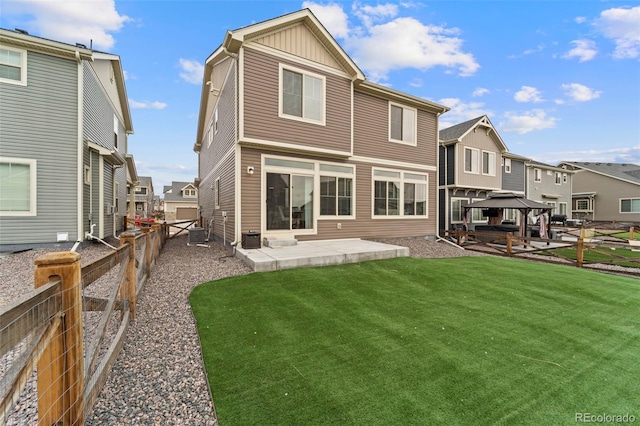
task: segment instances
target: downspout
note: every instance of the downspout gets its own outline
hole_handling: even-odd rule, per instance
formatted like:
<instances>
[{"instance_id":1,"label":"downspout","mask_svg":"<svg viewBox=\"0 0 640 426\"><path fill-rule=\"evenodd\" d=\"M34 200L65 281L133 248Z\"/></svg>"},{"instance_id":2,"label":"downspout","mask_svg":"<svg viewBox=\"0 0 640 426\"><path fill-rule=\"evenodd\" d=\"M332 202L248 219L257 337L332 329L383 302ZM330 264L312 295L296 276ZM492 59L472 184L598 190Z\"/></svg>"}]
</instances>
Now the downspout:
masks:
<instances>
[{"instance_id":1,"label":"downspout","mask_svg":"<svg viewBox=\"0 0 640 426\"><path fill-rule=\"evenodd\" d=\"M84 191L84 164L83 119L83 65L78 51L76 51L76 58L78 65L78 74L77 91L78 95L77 104L77 182L76 190L77 194L77 220L77 241L84 241L83 232L83 224L84 220L83 213Z\"/></svg>"},{"instance_id":2,"label":"downspout","mask_svg":"<svg viewBox=\"0 0 640 426\"><path fill-rule=\"evenodd\" d=\"M440 189L439 174L440 165L439 164L440 159L439 152L440 148L439 129L439 118L443 113L437 113L436 116L436 167L436 206L436 235L437 239L441 239L439 222L440 214L440 200L439 193ZM446 182L446 150L445 153L445 166L445 184Z\"/></svg>"},{"instance_id":3,"label":"downspout","mask_svg":"<svg viewBox=\"0 0 640 426\"><path fill-rule=\"evenodd\" d=\"M240 227L241 221L241 162L239 145L240 125L239 107L240 85L239 81L240 77L239 55L228 51L226 47L223 47L223 51L234 60L236 74L234 84L235 82L235 95L234 99L235 119L235 148L234 164L235 172L235 187L234 208L235 212L234 217L234 226L235 230L234 235L234 241L229 244L235 249L235 248L241 239L241 231ZM226 238L226 235L222 236Z\"/></svg>"}]
</instances>

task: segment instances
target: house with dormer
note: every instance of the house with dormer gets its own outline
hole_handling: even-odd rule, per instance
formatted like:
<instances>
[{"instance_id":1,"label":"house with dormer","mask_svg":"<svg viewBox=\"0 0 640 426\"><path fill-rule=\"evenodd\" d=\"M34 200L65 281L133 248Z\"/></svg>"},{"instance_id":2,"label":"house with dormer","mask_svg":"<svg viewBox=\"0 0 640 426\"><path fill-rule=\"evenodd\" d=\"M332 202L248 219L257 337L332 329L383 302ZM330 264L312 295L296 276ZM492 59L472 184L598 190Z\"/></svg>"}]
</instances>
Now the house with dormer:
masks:
<instances>
[{"instance_id":1,"label":"house with dormer","mask_svg":"<svg viewBox=\"0 0 640 426\"><path fill-rule=\"evenodd\" d=\"M221 45L206 59L202 87L195 151L198 155L199 173L197 181L203 223L213 224L213 232L217 238L239 242L244 232L258 232L269 241L437 235L437 185L438 117L449 108L369 81L355 63L309 10L305 9L294 13L227 32Z\"/></svg>"},{"instance_id":2,"label":"house with dormer","mask_svg":"<svg viewBox=\"0 0 640 426\"><path fill-rule=\"evenodd\" d=\"M138 179L133 157L128 153L128 136L133 133L133 129L121 61L118 55L92 50L81 44L73 45L31 35L25 30L0 30L0 250L14 250L61 245L71 246L75 241L84 241L92 236L103 238L115 235L125 229L123 217L133 213L132 187Z\"/></svg>"},{"instance_id":3,"label":"house with dormer","mask_svg":"<svg viewBox=\"0 0 640 426\"><path fill-rule=\"evenodd\" d=\"M164 186L163 191L163 206L164 219L168 221L194 220L198 218L198 190L193 182L179 182L173 181L171 185Z\"/></svg>"}]
</instances>

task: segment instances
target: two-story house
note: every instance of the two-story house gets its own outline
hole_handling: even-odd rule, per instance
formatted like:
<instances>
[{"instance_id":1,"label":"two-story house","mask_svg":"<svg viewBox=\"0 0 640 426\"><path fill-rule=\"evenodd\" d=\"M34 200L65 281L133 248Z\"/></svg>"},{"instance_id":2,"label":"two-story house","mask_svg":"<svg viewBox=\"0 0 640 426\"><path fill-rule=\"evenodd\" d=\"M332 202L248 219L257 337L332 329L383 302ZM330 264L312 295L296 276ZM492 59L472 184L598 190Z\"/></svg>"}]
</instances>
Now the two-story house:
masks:
<instances>
[{"instance_id":1,"label":"two-story house","mask_svg":"<svg viewBox=\"0 0 640 426\"><path fill-rule=\"evenodd\" d=\"M462 226L464 221L464 212L462 206L485 199L491 193L505 191L523 194L524 190L524 158L510 154L505 156L508 151L507 147L487 116L484 115L439 131L439 230L451 229ZM482 215L483 211L475 208L467 222L469 229L473 229L475 224L487 223L487 218ZM511 218L512 213L506 213L505 219ZM517 217L513 211L513 218Z\"/></svg>"},{"instance_id":2,"label":"two-story house","mask_svg":"<svg viewBox=\"0 0 640 426\"><path fill-rule=\"evenodd\" d=\"M226 241L241 241L243 232L255 231L268 241L437 235L436 207L438 118L447 107L367 81L363 73L308 9L297 12L228 32L221 45L206 60L195 149L199 163L199 203L204 223L212 223L215 236L222 239L224 228Z\"/></svg>"},{"instance_id":3,"label":"two-story house","mask_svg":"<svg viewBox=\"0 0 640 426\"><path fill-rule=\"evenodd\" d=\"M135 202L135 214L143 218L153 218L155 213L154 204L154 190L152 180L152 178L148 176L139 176L139 180L134 190Z\"/></svg>"},{"instance_id":4,"label":"two-story house","mask_svg":"<svg viewBox=\"0 0 640 426\"><path fill-rule=\"evenodd\" d=\"M178 182L174 181L171 185L165 186L163 189L164 198L163 207L164 219L168 221L183 220L193 220L198 219L198 190L194 184L189 182Z\"/></svg>"},{"instance_id":5,"label":"two-story house","mask_svg":"<svg viewBox=\"0 0 640 426\"><path fill-rule=\"evenodd\" d=\"M535 161L531 161L527 163L527 182L526 197L532 200L537 201L552 206L552 215L565 215L568 219L572 219L572 186L573 172L562 168Z\"/></svg>"},{"instance_id":6,"label":"two-story house","mask_svg":"<svg viewBox=\"0 0 640 426\"><path fill-rule=\"evenodd\" d=\"M0 249L8 250L83 241L91 235L102 238L113 235L123 228L122 216L127 206L127 187L137 180L133 157L128 154L128 136L133 130L122 68L119 56L87 49L84 45L72 45L29 35L26 31L0 29L0 195Z\"/></svg>"},{"instance_id":7,"label":"two-story house","mask_svg":"<svg viewBox=\"0 0 640 426\"><path fill-rule=\"evenodd\" d=\"M573 171L573 189L572 198L574 217L578 219L601 221L640 222L640 165L625 163L563 162L558 166L566 171Z\"/></svg>"}]
</instances>

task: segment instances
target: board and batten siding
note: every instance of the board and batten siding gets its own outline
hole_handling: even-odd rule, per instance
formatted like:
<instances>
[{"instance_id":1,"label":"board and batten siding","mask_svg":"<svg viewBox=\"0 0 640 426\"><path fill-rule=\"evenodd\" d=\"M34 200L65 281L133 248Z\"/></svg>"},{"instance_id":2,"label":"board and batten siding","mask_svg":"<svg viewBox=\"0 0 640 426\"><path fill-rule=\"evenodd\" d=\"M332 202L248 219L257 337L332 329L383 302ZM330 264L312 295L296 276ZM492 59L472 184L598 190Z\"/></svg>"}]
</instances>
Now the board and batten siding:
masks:
<instances>
[{"instance_id":1,"label":"board and batten siding","mask_svg":"<svg viewBox=\"0 0 640 426\"><path fill-rule=\"evenodd\" d=\"M69 241L77 240L77 198L78 91L78 66L76 61L69 60L29 51L27 55L27 86L22 86L0 83L0 126L2 130L0 144L0 156L37 160L37 216L0 217L0 245L45 244L57 242L57 232L68 233Z\"/></svg>"},{"instance_id":2,"label":"board and batten siding","mask_svg":"<svg viewBox=\"0 0 640 426\"><path fill-rule=\"evenodd\" d=\"M246 47L243 48L244 72L243 80L244 84L244 137L261 140L297 145L306 150L317 148L342 152L347 156L351 151L351 82L348 78L325 72L321 69L314 68ZM287 65L325 76L326 80L326 125L320 125L279 117L279 64Z\"/></svg>"},{"instance_id":3,"label":"board and batten siding","mask_svg":"<svg viewBox=\"0 0 640 426\"><path fill-rule=\"evenodd\" d=\"M354 155L372 158L419 164L436 167L437 163L437 119L436 114L421 110L417 111L417 141L415 146L406 144L389 141L389 100L356 91L354 91Z\"/></svg>"}]
</instances>

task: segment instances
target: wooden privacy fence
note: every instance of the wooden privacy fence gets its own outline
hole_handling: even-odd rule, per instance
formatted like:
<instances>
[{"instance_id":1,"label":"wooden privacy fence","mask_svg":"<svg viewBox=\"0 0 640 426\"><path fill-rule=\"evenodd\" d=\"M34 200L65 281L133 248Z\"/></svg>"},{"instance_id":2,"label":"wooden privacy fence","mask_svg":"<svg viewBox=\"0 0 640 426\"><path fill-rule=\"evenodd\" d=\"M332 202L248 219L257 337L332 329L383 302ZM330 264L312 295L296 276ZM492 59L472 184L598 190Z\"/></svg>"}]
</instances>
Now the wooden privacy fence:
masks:
<instances>
[{"instance_id":1,"label":"wooden privacy fence","mask_svg":"<svg viewBox=\"0 0 640 426\"><path fill-rule=\"evenodd\" d=\"M130 321L135 318L137 301L165 242L165 225L156 224L149 228L143 228L138 236L131 232L120 234L120 248L85 266L80 267L80 254L73 252L50 252L35 260L35 291L0 309L0 424L5 424L12 414L14 405L23 398L34 398L37 392L37 409L38 423L44 425L83 425L86 411L92 407L111 370L122 347ZM108 285L106 297L87 296L88 288L99 280ZM97 314L95 332L89 334L87 320L90 313ZM36 380L36 391L28 395L27 383Z\"/></svg>"},{"instance_id":2,"label":"wooden privacy fence","mask_svg":"<svg viewBox=\"0 0 640 426\"><path fill-rule=\"evenodd\" d=\"M618 254L623 252L629 253L635 245L630 244L634 237L634 227L627 230L631 238L616 237L609 231L577 230L575 241L546 239L527 237L526 238L503 232L487 232L467 231L460 229L445 231L445 235L466 249L511 257L526 257L531 259L531 254L545 255L534 257L539 261L549 261L553 258L561 259L566 263L573 264L578 267L582 267L588 264L593 269L600 269L592 265L601 265L626 263L640 268L640 255L635 257ZM640 269L638 269L638 273L630 273L634 275L640 275ZM616 232L620 232L619 228Z\"/></svg>"}]
</instances>

